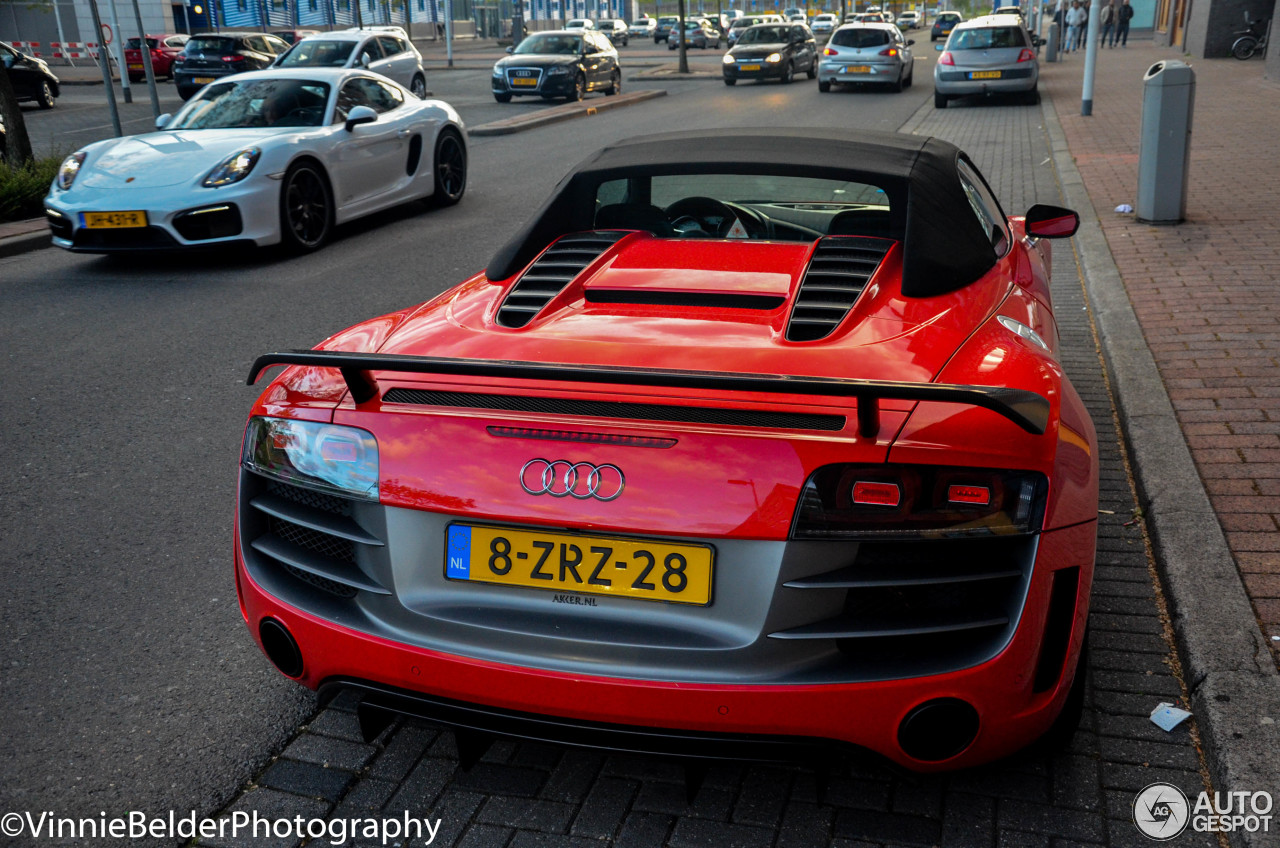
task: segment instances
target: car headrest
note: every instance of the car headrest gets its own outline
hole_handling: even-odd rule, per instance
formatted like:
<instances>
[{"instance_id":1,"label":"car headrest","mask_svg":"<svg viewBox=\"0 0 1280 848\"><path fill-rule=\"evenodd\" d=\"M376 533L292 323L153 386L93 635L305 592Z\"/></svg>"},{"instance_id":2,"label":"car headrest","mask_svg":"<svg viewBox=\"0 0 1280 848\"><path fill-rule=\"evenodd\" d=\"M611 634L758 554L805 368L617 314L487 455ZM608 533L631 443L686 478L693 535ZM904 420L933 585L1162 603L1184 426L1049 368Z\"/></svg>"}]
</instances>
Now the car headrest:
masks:
<instances>
[{"instance_id":1,"label":"car headrest","mask_svg":"<svg viewBox=\"0 0 1280 848\"><path fill-rule=\"evenodd\" d=\"M852 235L898 239L902 239L902 234L895 231L889 210L873 209L856 209L841 212L834 216L828 230L828 235Z\"/></svg>"},{"instance_id":2,"label":"car headrest","mask_svg":"<svg viewBox=\"0 0 1280 848\"><path fill-rule=\"evenodd\" d=\"M596 229L629 229L647 231L656 236L665 237L674 236L674 231L663 210L659 207L643 204L614 204L601 207L596 214L595 225Z\"/></svg>"}]
</instances>

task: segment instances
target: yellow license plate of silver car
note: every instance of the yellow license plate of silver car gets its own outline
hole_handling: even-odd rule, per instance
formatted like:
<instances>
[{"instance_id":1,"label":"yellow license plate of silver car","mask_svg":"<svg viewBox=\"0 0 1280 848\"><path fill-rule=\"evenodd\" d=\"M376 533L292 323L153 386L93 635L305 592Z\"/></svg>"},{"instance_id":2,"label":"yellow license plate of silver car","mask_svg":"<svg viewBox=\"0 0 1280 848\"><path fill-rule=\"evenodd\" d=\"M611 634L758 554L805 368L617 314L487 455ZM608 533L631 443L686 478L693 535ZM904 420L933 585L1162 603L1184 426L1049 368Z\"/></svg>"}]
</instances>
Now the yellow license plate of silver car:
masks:
<instances>
[{"instance_id":1,"label":"yellow license plate of silver car","mask_svg":"<svg viewBox=\"0 0 1280 848\"><path fill-rule=\"evenodd\" d=\"M680 544L651 540L537 531L454 523L447 528L445 577L449 579L577 593L699 605L710 604L714 555L711 546Z\"/></svg>"},{"instance_id":2,"label":"yellow license plate of silver car","mask_svg":"<svg viewBox=\"0 0 1280 848\"><path fill-rule=\"evenodd\" d=\"M536 86L537 82L536 78L515 78L511 80L513 85L520 86Z\"/></svg>"},{"instance_id":3,"label":"yellow license plate of silver car","mask_svg":"<svg viewBox=\"0 0 1280 848\"><path fill-rule=\"evenodd\" d=\"M971 79L999 79L1002 75L1001 71L980 71L971 73Z\"/></svg>"},{"instance_id":4,"label":"yellow license plate of silver car","mask_svg":"<svg viewBox=\"0 0 1280 848\"><path fill-rule=\"evenodd\" d=\"M862 74L871 73L872 71L871 66L859 65L854 65L850 66L846 66L843 70L843 73L856 74Z\"/></svg>"},{"instance_id":5,"label":"yellow license plate of silver car","mask_svg":"<svg viewBox=\"0 0 1280 848\"><path fill-rule=\"evenodd\" d=\"M757 64L744 64L740 66L740 70L747 71L757 71L761 70L761 65Z\"/></svg>"},{"instance_id":6,"label":"yellow license plate of silver car","mask_svg":"<svg viewBox=\"0 0 1280 848\"><path fill-rule=\"evenodd\" d=\"M81 213L81 227L88 229L141 228L148 226L146 211L117 211L115 212L87 212Z\"/></svg>"},{"instance_id":7,"label":"yellow license plate of silver car","mask_svg":"<svg viewBox=\"0 0 1280 848\"><path fill-rule=\"evenodd\" d=\"M192 81L197 84L205 84L212 83L215 78L213 77L194 77Z\"/></svg>"}]
</instances>

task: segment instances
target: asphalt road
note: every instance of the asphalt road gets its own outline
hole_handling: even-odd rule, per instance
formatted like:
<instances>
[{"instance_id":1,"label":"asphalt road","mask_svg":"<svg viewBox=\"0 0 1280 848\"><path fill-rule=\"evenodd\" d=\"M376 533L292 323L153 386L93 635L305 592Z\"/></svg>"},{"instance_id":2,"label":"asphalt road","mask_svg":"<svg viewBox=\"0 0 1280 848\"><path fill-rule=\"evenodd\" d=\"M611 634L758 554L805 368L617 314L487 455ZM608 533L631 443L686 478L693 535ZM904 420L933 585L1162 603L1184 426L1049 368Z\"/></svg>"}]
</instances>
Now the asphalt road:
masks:
<instances>
[{"instance_id":1,"label":"asphalt road","mask_svg":"<svg viewBox=\"0 0 1280 848\"><path fill-rule=\"evenodd\" d=\"M93 258L49 249L0 261L0 346L4 359L0 413L0 536L5 540L0 615L0 811L34 809L65 815L215 809L275 750L313 706L307 694L274 672L253 645L237 610L231 571L232 517L240 435L255 391L243 383L253 356L272 349L306 347L359 320L423 301L480 268L572 165L605 142L675 127L822 126L895 130L931 96L932 50L917 34L916 85L904 93L844 92L820 95L814 82L723 85L717 80L628 82L628 87L664 87L671 96L511 136L472 139L469 189L460 206L442 211L410 206L341 228L336 241L316 255L286 260L273 252L144 259ZM76 146L108 132L99 88L69 89L56 110L25 112L38 145ZM487 94L487 68L431 74L434 94L456 104L470 125L542 107L540 103L500 106ZM129 118L147 120L150 104L141 88ZM629 48L632 54L671 62L673 53ZM718 52L694 61L718 69Z\"/></svg>"}]
</instances>

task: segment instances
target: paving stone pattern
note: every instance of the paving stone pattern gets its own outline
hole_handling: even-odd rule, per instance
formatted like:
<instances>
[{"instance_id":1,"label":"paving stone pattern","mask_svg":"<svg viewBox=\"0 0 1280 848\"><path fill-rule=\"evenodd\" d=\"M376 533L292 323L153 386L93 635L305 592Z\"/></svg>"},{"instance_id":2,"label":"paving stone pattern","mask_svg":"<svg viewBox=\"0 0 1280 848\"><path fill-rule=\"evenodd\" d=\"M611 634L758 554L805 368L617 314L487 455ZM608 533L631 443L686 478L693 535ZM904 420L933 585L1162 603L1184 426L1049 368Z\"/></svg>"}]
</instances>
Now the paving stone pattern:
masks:
<instances>
[{"instance_id":1,"label":"paving stone pattern","mask_svg":"<svg viewBox=\"0 0 1280 848\"><path fill-rule=\"evenodd\" d=\"M686 802L682 765L667 759L620 756L550 745L498 741L470 772L459 769L452 733L414 721L398 721L372 746L361 742L351 700L343 696L324 709L226 810L339 817L416 815L444 820L435 845L483 848L610 846L617 848L809 848L884 845L1008 846L1147 845L1130 818L1136 792L1157 780L1173 783L1192 796L1205 788L1191 721L1167 734L1146 718L1158 701L1180 702L1182 689L1170 666L1173 657L1158 607L1143 531L1121 455L1108 394L1071 245L1055 244L1055 297L1066 368L1095 419L1102 453L1098 559L1091 619L1093 652L1085 717L1069 749L1054 756L1030 756L956 775L909 778L872 765L852 764L834 774L820 796L813 771L798 767L746 764L713 766L692 804ZM925 116L915 131L953 140L971 153L1010 212L1018 215L1035 202L1062 203L1038 107L954 104ZM1215 839L1185 832L1178 846L1217 846ZM203 845L267 844L206 841Z\"/></svg>"},{"instance_id":2,"label":"paving stone pattern","mask_svg":"<svg viewBox=\"0 0 1280 848\"><path fill-rule=\"evenodd\" d=\"M1156 61L1188 59L1177 49L1132 42L1128 50L1100 50L1093 116L1082 118L1070 99L1079 97L1083 62L1070 62L1051 76L1048 86L1060 108L1061 124L1189 446L1265 634L1280 637L1280 371L1280 223L1274 207L1280 192L1280 169L1275 168L1275 118L1280 112L1280 83L1262 79L1262 65L1230 59L1190 61L1197 78L1185 223L1175 227L1148 226L1113 210L1121 204L1136 205L1143 76ZM1278 652L1280 641L1268 640Z\"/></svg>"}]
</instances>

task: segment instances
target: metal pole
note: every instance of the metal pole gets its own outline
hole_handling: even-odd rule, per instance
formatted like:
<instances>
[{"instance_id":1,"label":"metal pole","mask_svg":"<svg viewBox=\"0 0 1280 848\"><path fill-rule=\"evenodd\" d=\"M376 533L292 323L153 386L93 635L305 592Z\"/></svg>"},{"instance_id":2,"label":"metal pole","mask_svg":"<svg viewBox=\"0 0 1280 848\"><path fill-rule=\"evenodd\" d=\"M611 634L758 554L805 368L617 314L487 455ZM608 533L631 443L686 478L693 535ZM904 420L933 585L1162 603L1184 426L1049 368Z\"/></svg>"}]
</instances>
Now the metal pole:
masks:
<instances>
[{"instance_id":1,"label":"metal pole","mask_svg":"<svg viewBox=\"0 0 1280 848\"><path fill-rule=\"evenodd\" d=\"M100 45L99 50L101 70L115 137L119 137L123 135L117 107L114 97L114 90L110 74L109 59L105 45ZM101 33L102 24L97 3L97 0L88 0L96 33Z\"/></svg>"},{"instance_id":2,"label":"metal pole","mask_svg":"<svg viewBox=\"0 0 1280 848\"><path fill-rule=\"evenodd\" d=\"M689 73L686 49L685 34L685 9L686 5L685 0L678 0L678 50L679 56L678 69L679 73L685 74Z\"/></svg>"},{"instance_id":3,"label":"metal pole","mask_svg":"<svg viewBox=\"0 0 1280 848\"><path fill-rule=\"evenodd\" d=\"M107 0L113 33L113 43L117 51L117 64L121 74L121 85L124 102L128 104L133 102L131 89L128 77L123 51L123 31L119 24L117 10L114 0Z\"/></svg>"},{"instance_id":4,"label":"metal pole","mask_svg":"<svg viewBox=\"0 0 1280 848\"><path fill-rule=\"evenodd\" d=\"M445 27L447 54L447 67L453 68L453 9L452 0L445 0Z\"/></svg>"},{"instance_id":5,"label":"metal pole","mask_svg":"<svg viewBox=\"0 0 1280 848\"><path fill-rule=\"evenodd\" d=\"M70 54L71 51L67 48L62 21L57 0L51 0L51 4L54 13L59 41L64 57L71 67L75 67L74 61Z\"/></svg>"},{"instance_id":6,"label":"metal pole","mask_svg":"<svg viewBox=\"0 0 1280 848\"><path fill-rule=\"evenodd\" d=\"M1094 83L1100 27L1099 19L1101 8L1090 8L1087 24L1087 40L1082 94L1081 115L1088 116L1092 115Z\"/></svg>"},{"instance_id":7,"label":"metal pole","mask_svg":"<svg viewBox=\"0 0 1280 848\"><path fill-rule=\"evenodd\" d=\"M151 50L146 38L139 7L139 0L131 0L139 33L140 43L139 47L142 58L154 116L158 118L161 113L159 104L152 59ZM128 75L126 66L124 70L124 76Z\"/></svg>"}]
</instances>

